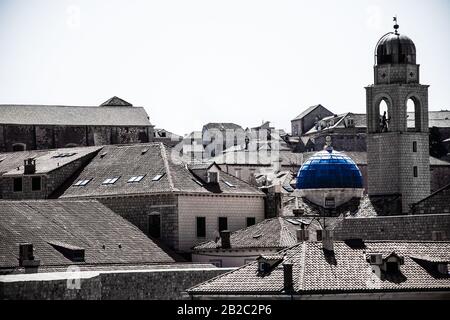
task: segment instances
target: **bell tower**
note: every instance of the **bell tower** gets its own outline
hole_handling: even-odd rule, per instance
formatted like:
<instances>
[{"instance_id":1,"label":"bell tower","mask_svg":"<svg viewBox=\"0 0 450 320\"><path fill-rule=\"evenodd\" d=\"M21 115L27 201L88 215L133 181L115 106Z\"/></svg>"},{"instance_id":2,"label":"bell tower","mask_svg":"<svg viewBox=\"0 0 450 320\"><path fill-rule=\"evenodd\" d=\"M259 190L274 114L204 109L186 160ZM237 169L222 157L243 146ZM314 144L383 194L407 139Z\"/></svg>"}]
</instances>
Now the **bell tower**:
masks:
<instances>
[{"instance_id":1,"label":"bell tower","mask_svg":"<svg viewBox=\"0 0 450 320\"><path fill-rule=\"evenodd\" d=\"M429 140L428 131L428 85L422 85L419 81L419 66L416 62L416 49L412 40L398 31L397 17L395 19L394 32L390 32L381 37L376 46L374 57L374 84L366 87L367 141L368 183L368 196L400 196L402 213L409 213L410 205L417 202L430 194ZM408 105L412 108L408 114Z\"/></svg>"}]
</instances>

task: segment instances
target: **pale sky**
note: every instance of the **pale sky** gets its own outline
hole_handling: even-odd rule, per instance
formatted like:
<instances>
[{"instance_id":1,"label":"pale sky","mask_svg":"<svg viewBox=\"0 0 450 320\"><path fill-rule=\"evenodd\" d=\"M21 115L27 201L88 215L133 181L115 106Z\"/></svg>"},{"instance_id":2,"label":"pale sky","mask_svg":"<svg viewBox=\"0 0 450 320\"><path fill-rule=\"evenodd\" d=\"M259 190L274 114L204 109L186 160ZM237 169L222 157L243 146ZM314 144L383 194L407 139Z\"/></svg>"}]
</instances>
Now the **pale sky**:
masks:
<instances>
[{"instance_id":1,"label":"pale sky","mask_svg":"<svg viewBox=\"0 0 450 320\"><path fill-rule=\"evenodd\" d=\"M331 1L191 0L130 1L120 0L0 0L0 104L34 104L97 105L116 95L137 106L144 106L155 126L180 134L198 130L207 122L234 122L245 127L257 126L264 120L290 132L290 120L308 106L320 103L336 113L351 112L365 113L365 86L373 82L373 54L376 43L383 34L392 30L392 15L398 15L399 30L416 42L417 61L421 66L421 83L429 85L429 110L450 109L450 36L450 0L385 0L375 1L337 0Z\"/></svg>"}]
</instances>

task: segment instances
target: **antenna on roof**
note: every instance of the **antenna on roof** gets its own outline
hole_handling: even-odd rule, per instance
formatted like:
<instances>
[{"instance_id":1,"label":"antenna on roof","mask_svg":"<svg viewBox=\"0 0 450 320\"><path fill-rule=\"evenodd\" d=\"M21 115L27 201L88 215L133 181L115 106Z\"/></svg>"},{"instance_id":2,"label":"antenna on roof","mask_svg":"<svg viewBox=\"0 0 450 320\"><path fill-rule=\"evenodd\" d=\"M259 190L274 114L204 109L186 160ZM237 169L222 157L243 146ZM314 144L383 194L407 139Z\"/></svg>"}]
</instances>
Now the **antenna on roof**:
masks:
<instances>
[{"instance_id":1,"label":"antenna on roof","mask_svg":"<svg viewBox=\"0 0 450 320\"><path fill-rule=\"evenodd\" d=\"M393 26L395 30L395 34L398 35L398 32L399 26L397 22L397 17L396 14L393 18L394 23L395 22L394 26Z\"/></svg>"}]
</instances>

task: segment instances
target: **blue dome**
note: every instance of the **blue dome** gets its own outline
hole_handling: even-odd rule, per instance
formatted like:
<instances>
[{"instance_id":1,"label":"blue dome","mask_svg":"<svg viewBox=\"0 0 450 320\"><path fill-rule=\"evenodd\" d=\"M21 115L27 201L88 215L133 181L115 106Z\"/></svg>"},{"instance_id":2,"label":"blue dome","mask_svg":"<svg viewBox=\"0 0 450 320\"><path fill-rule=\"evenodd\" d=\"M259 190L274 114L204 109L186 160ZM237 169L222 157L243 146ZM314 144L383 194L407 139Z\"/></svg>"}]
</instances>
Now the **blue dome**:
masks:
<instances>
[{"instance_id":1,"label":"blue dome","mask_svg":"<svg viewBox=\"0 0 450 320\"><path fill-rule=\"evenodd\" d=\"M363 188L361 173L354 161L349 157L336 151L328 151L324 150L316 153L303 164L298 173L296 187L298 189L314 189L347 188Z\"/></svg>"}]
</instances>

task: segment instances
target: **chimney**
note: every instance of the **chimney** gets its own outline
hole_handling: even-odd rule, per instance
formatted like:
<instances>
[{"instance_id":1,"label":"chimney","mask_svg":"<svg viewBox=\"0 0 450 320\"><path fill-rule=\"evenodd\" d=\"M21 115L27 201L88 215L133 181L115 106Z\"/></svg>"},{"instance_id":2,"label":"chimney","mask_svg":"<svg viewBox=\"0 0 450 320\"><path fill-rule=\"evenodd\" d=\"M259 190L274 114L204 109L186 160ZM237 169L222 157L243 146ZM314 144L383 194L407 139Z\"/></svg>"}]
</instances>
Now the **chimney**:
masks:
<instances>
[{"instance_id":1,"label":"chimney","mask_svg":"<svg viewBox=\"0 0 450 320\"><path fill-rule=\"evenodd\" d=\"M297 229L296 231L297 237L297 241L299 242L308 241L309 239L309 231L303 228L301 229Z\"/></svg>"},{"instance_id":2,"label":"chimney","mask_svg":"<svg viewBox=\"0 0 450 320\"><path fill-rule=\"evenodd\" d=\"M220 232L221 240L222 249L229 249L231 248L230 237L230 231L228 230L224 230Z\"/></svg>"},{"instance_id":3,"label":"chimney","mask_svg":"<svg viewBox=\"0 0 450 320\"><path fill-rule=\"evenodd\" d=\"M333 238L334 238L333 231L331 230L323 230L322 237L323 250L324 249L330 251L334 251Z\"/></svg>"},{"instance_id":4,"label":"chimney","mask_svg":"<svg viewBox=\"0 0 450 320\"><path fill-rule=\"evenodd\" d=\"M289 292L293 291L293 264L289 262L283 264L284 284L284 290L285 292Z\"/></svg>"},{"instance_id":5,"label":"chimney","mask_svg":"<svg viewBox=\"0 0 450 320\"><path fill-rule=\"evenodd\" d=\"M20 267L24 267L28 270L25 272L33 272L33 270L37 268L40 264L40 260L35 259L34 254L33 244L31 243L23 243L19 244L19 265Z\"/></svg>"},{"instance_id":6,"label":"chimney","mask_svg":"<svg viewBox=\"0 0 450 320\"><path fill-rule=\"evenodd\" d=\"M25 160L24 161L24 174L34 174L36 171L36 162L33 158L29 158Z\"/></svg>"}]
</instances>

